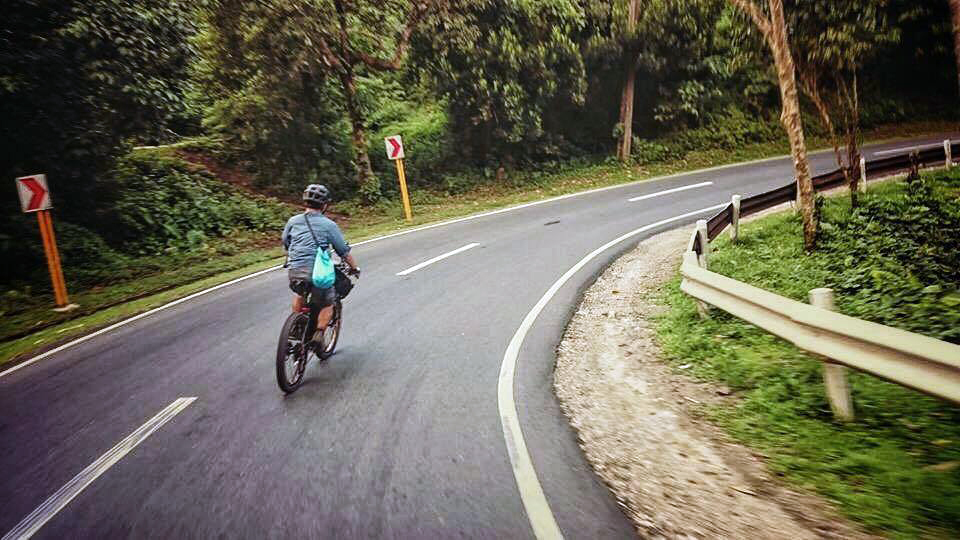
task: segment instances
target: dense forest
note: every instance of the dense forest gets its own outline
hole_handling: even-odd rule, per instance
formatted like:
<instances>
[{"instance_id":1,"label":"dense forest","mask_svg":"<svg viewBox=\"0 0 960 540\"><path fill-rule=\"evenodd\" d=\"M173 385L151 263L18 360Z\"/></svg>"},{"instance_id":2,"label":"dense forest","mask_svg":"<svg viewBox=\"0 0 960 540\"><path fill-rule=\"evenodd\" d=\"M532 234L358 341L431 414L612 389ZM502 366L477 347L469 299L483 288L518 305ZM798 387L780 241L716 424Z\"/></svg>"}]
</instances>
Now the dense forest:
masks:
<instances>
[{"instance_id":1,"label":"dense forest","mask_svg":"<svg viewBox=\"0 0 960 540\"><path fill-rule=\"evenodd\" d=\"M775 2L740 0L435 0L366 2L353 0L128 0L8 0L0 26L0 169L7 178L44 171L51 179L64 249L85 261L156 254L236 230L271 230L289 209L223 183L191 188L187 171L161 157L132 156L131 148L172 145L249 174L252 190L292 200L307 182L326 182L340 198L367 205L397 198L397 188L383 150L384 135L402 133L407 147L409 180L418 188L449 194L509 178L513 172L609 161L640 164L678 157L697 148L723 148L785 138L775 60L748 8L766 12ZM843 159L852 164L861 129L909 120L957 118L958 79L951 11L949 0L786 0L783 5L806 130L830 137L850 153ZM42 253L34 240L36 224L20 213L12 190L1 201L0 256L24 262L1 272L5 290L30 282L27 271L42 267Z\"/></svg>"}]
</instances>

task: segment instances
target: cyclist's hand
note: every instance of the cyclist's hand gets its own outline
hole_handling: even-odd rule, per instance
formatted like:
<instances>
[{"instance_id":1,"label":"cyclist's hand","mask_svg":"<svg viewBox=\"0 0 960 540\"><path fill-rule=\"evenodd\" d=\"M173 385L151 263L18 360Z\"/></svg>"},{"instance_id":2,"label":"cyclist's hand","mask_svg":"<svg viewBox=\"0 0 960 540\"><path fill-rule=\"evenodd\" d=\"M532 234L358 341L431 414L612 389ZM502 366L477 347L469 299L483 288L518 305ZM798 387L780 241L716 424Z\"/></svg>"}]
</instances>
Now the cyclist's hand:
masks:
<instances>
[{"instance_id":1,"label":"cyclist's hand","mask_svg":"<svg viewBox=\"0 0 960 540\"><path fill-rule=\"evenodd\" d=\"M349 274L359 278L360 276L361 271L359 267L354 267L349 270Z\"/></svg>"}]
</instances>

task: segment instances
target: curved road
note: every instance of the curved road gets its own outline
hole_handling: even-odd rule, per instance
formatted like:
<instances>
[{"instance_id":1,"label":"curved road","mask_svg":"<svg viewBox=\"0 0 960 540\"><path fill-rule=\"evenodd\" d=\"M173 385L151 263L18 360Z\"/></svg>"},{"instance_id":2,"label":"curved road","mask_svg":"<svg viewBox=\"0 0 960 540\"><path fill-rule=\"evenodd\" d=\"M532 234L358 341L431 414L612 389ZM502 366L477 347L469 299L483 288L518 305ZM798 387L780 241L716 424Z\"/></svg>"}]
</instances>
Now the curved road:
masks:
<instances>
[{"instance_id":1,"label":"curved road","mask_svg":"<svg viewBox=\"0 0 960 540\"><path fill-rule=\"evenodd\" d=\"M498 379L505 350L524 318L558 278L592 251L631 230L729 201L731 194L753 195L790 181L789 159L778 159L686 174L581 194L364 243L354 251L366 274L346 302L344 331L337 354L324 365L310 364L302 389L286 398L277 390L273 365L277 338L290 298L283 272L268 272L147 316L0 377L0 533L33 523L42 538L91 537L452 537L527 538L535 536L512 468L498 403ZM560 287L530 327L518 354L513 390L520 427L549 511L563 535L572 538L630 537L635 533L611 495L591 472L551 390L554 349L580 293L613 257L650 235L712 214L706 211L648 229L601 252ZM833 169L831 153L811 156L815 172ZM477 245L402 275L405 270L472 243ZM157 414L183 396L197 398L165 416ZM907 146L902 142L873 146L867 156ZM140 434L139 445L109 452L132 434ZM87 488L75 490L79 477Z\"/></svg>"}]
</instances>

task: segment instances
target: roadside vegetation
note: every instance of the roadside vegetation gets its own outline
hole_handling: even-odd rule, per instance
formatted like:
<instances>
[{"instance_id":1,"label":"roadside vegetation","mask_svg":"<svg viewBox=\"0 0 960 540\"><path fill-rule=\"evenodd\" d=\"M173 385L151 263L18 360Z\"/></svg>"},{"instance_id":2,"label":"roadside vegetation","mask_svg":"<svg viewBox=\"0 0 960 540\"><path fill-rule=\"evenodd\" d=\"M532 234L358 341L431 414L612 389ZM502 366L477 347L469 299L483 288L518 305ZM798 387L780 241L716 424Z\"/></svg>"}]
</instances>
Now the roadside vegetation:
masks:
<instances>
[{"instance_id":1,"label":"roadside vegetation","mask_svg":"<svg viewBox=\"0 0 960 540\"><path fill-rule=\"evenodd\" d=\"M173 300L200 289L185 286L200 281L210 286L284 261L277 234L287 217L298 210L295 197L262 195L249 185L250 175L212 162L211 170L197 160L198 156L216 156L219 145L203 139L133 151L123 162L128 175L135 170L143 173L127 185L136 191L116 209L130 212L126 219L142 230L143 242L134 242L126 249L113 249L91 231L71 224L57 228L72 301L81 307L69 313L53 313L47 275L42 273L0 295L0 364L16 359L34 349L78 335L157 305L155 298ZM335 203L332 214L353 243L407 228L545 198L685 171L785 154L789 148L784 138L733 146L725 144L685 151L687 143L658 142L663 156L650 157L629 166L608 162L558 164L553 172L516 171L507 182L481 177L446 189L424 186L412 191L413 223L404 222L400 200L386 199L370 206L355 199ZM930 121L886 126L867 132L868 137L877 140L956 129L955 122ZM171 198L164 216L143 215L153 204L142 197ZM42 264L42 246L23 242L21 258ZM122 309L89 317L104 310L140 299L141 309ZM813 138L811 146L829 144L825 138ZM157 230L147 221L166 224ZM23 230L27 237L38 232Z\"/></svg>"},{"instance_id":2,"label":"roadside vegetation","mask_svg":"<svg viewBox=\"0 0 960 540\"><path fill-rule=\"evenodd\" d=\"M799 107L791 118L802 119L810 146L846 147L852 164L860 138L884 138L955 129L958 116L947 2L918 5L900 0L860 0L850 5L824 0L797 2L730 0L505 1L341 2L294 0L184 2L180 0L113 0L46 2L12 0L0 25L0 123L17 128L0 131L0 177L47 173L68 289L81 311L63 315L49 312L51 289L34 217L20 213L14 195L0 198L0 259L17 262L0 268L0 343L130 299L143 298L199 279L279 259L274 236L306 183L325 182L336 195L335 217L354 241L404 227L392 163L384 157L383 136L399 134L404 137L416 225L539 198L697 168L786 153L798 131L781 124L783 78L773 69L785 51L771 46L765 21L781 11L791 31L801 89ZM851 92L858 96L854 103L840 99ZM913 73L909 81L889 73Z\"/></svg>"},{"instance_id":3,"label":"roadside vegetation","mask_svg":"<svg viewBox=\"0 0 960 540\"><path fill-rule=\"evenodd\" d=\"M693 300L680 291L677 278L663 292L668 311L659 320L658 334L663 349L675 367L702 379L723 382L735 392L728 405L708 409L705 413L735 437L763 454L772 470L799 486L810 489L834 501L842 511L875 532L897 538L952 537L960 527L960 408L865 374L851 372L850 381L857 420L848 424L835 422L825 395L820 361L790 344L715 308L708 320L700 320ZM817 251L807 254L801 241L799 216L789 211L742 225L739 243L731 244L725 236L712 243L711 270L806 303L809 289L829 286L836 291L836 309L842 313L960 344L960 169L923 174L919 180L873 185L854 211L844 197L823 200Z\"/></svg>"}]
</instances>

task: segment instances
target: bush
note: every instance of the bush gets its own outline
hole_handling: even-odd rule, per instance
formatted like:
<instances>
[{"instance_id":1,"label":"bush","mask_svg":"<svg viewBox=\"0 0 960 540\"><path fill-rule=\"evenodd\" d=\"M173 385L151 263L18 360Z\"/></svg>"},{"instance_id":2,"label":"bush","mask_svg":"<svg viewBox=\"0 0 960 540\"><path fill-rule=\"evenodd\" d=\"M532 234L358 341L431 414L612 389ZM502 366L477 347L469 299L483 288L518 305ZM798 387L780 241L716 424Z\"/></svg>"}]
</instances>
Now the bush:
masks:
<instances>
[{"instance_id":1,"label":"bush","mask_svg":"<svg viewBox=\"0 0 960 540\"><path fill-rule=\"evenodd\" d=\"M665 144L658 142L634 137L632 143L631 152L635 162L639 165L644 165L657 162L664 161L678 157L676 150Z\"/></svg>"},{"instance_id":2,"label":"bush","mask_svg":"<svg viewBox=\"0 0 960 540\"><path fill-rule=\"evenodd\" d=\"M923 176L882 197L866 197L862 205L852 213L834 211L826 215L820 245L828 262L827 269L835 277L832 285L845 300L840 307L849 314L960 344L960 207L956 192L960 183L960 170Z\"/></svg>"},{"instance_id":3,"label":"bush","mask_svg":"<svg viewBox=\"0 0 960 540\"><path fill-rule=\"evenodd\" d=\"M155 254L165 250L189 250L201 246L207 237L223 237L236 230L259 231L280 228L290 212L289 207L267 197L245 192L240 188L215 179L204 169L156 152L140 152L129 155L119 162L114 175L114 182L120 186L113 207L114 229L105 232L109 241L123 252L140 255Z\"/></svg>"},{"instance_id":4,"label":"bush","mask_svg":"<svg viewBox=\"0 0 960 540\"><path fill-rule=\"evenodd\" d=\"M826 399L819 360L771 334L717 309L706 321L699 318L693 300L681 291L676 278L666 290L670 308L659 323L659 338L666 354L689 374L726 383L737 393L737 399L708 413L728 431L767 456L768 466L802 486L809 486L838 503L841 509L873 530L895 538L950 537L960 524L960 469L948 467L960 459L960 408L865 374L852 371L849 378L857 420L843 424L835 422ZM711 255L711 270L804 302L810 289L825 286L834 288L839 312L960 344L960 200L960 170L930 174L911 184L893 183L872 188L853 212L845 199L828 199L824 209L822 234L817 251L807 254L803 248L800 217L783 213L746 224L736 245L721 235Z\"/></svg>"},{"instance_id":5,"label":"bush","mask_svg":"<svg viewBox=\"0 0 960 540\"><path fill-rule=\"evenodd\" d=\"M231 239L239 233L278 231L292 212L292 208L271 198L250 193L237 186L216 179L205 169L172 157L169 148L137 150L118 161L110 179L101 182L103 197L85 207L84 224L64 220L57 212L54 222L64 273L72 291L126 281L168 268L166 263L173 254L225 253L229 250L220 239ZM3 266L0 272L0 290L4 291L4 302L12 302L33 290L45 292L51 288L45 258L34 215L6 213L0 238L0 257L19 262ZM6 306L2 311L10 311L14 307Z\"/></svg>"},{"instance_id":6,"label":"bush","mask_svg":"<svg viewBox=\"0 0 960 540\"><path fill-rule=\"evenodd\" d=\"M386 157L384 142L384 137L400 134L403 139L405 155L404 165L408 183L414 186L437 186L442 183L443 173L454 171L458 168L452 161L452 144L449 136L447 115L442 105L434 104L418 107L408 103L402 103L394 105L373 121L377 129L371 136L369 143L369 150L373 167L384 178L395 178L394 163ZM396 181L382 183L386 193L396 193L399 189Z\"/></svg>"}]
</instances>

